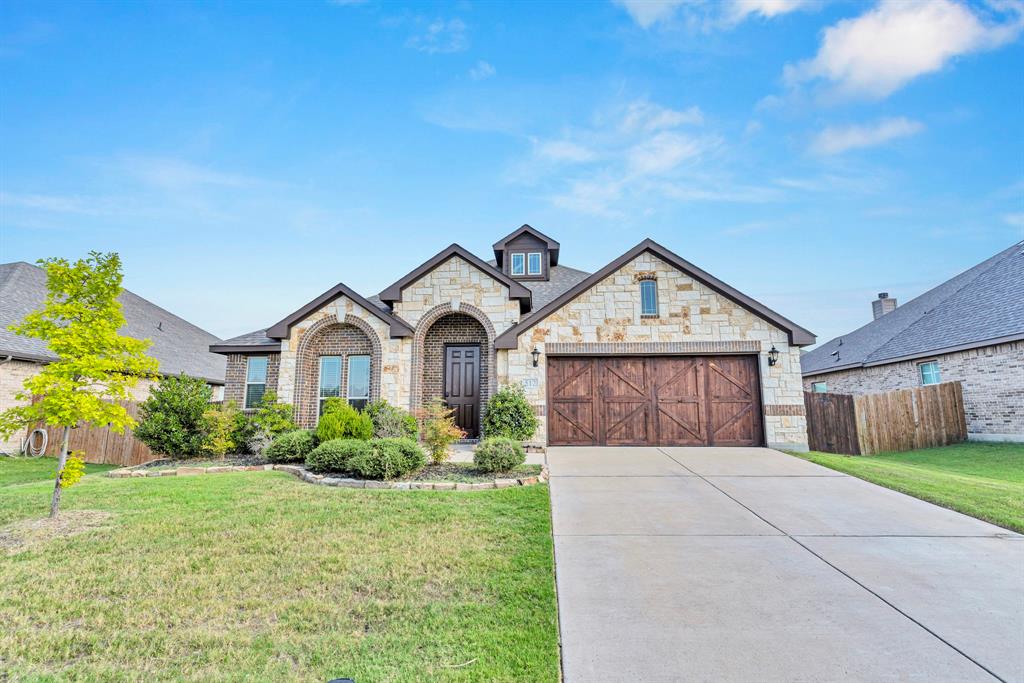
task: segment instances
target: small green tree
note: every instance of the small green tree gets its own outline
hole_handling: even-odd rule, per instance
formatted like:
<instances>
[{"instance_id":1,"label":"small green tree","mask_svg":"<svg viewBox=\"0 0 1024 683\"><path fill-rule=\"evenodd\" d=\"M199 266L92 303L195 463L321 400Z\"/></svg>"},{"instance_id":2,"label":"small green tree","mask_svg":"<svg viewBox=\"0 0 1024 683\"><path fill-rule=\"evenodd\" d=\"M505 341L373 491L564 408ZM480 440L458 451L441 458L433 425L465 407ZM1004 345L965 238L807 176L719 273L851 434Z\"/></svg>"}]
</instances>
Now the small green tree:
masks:
<instances>
[{"instance_id":1,"label":"small green tree","mask_svg":"<svg viewBox=\"0 0 1024 683\"><path fill-rule=\"evenodd\" d=\"M213 390L201 379L181 375L165 377L152 389L149 397L140 406L141 420L134 434L155 453L174 456L194 456L200 453L204 444L206 424L204 414L210 406Z\"/></svg>"},{"instance_id":2,"label":"small green tree","mask_svg":"<svg viewBox=\"0 0 1024 683\"><path fill-rule=\"evenodd\" d=\"M466 432L457 426L454 416L454 409L449 409L442 399L438 398L429 402L419 413L423 424L422 439L434 464L440 464L446 461L449 456L448 450L451 444L465 437Z\"/></svg>"},{"instance_id":3,"label":"small green tree","mask_svg":"<svg viewBox=\"0 0 1024 683\"><path fill-rule=\"evenodd\" d=\"M22 322L8 327L17 334L43 340L58 359L44 366L40 372L24 381L23 388L16 396L19 400L36 401L0 412L0 433L9 435L31 424L40 422L63 429L63 435L49 517L58 514L71 430L80 424L108 426L119 433L136 423L117 401L131 399L130 391L140 379L157 378L158 361L144 354L151 342L117 334L126 321L117 298L122 290L121 260L116 253L91 252L88 258L72 262L55 257L38 262L46 270L48 294L41 308L28 314Z\"/></svg>"},{"instance_id":4,"label":"small green tree","mask_svg":"<svg viewBox=\"0 0 1024 683\"><path fill-rule=\"evenodd\" d=\"M222 406L210 405L203 414L204 428L204 440L202 448L204 452L223 458L230 451L236 447L233 437L236 417L239 411L234 401L227 401Z\"/></svg>"}]
</instances>

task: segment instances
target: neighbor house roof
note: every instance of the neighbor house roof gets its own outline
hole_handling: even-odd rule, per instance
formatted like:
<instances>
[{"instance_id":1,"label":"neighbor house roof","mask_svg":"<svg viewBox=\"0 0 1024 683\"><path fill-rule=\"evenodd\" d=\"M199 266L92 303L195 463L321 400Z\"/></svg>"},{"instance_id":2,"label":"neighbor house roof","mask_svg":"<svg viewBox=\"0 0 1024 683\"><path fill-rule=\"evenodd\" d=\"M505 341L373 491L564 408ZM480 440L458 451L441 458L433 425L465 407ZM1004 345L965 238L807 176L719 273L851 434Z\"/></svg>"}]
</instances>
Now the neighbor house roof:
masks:
<instances>
[{"instance_id":1,"label":"neighbor house roof","mask_svg":"<svg viewBox=\"0 0 1024 683\"><path fill-rule=\"evenodd\" d=\"M787 333L791 344L800 346L813 344L815 340L813 333L798 325L692 264L650 239L646 239L595 273L582 279L559 294L496 338L494 347L508 349L517 348L519 336L572 300L585 292L643 253L648 252L763 319L767 320Z\"/></svg>"},{"instance_id":2,"label":"neighbor house roof","mask_svg":"<svg viewBox=\"0 0 1024 683\"><path fill-rule=\"evenodd\" d=\"M812 375L859 367L872 366L990 345L1024 338L1024 242L1016 244L848 334L832 339L801 357L803 375Z\"/></svg>"},{"instance_id":3,"label":"neighbor house roof","mask_svg":"<svg viewBox=\"0 0 1024 683\"><path fill-rule=\"evenodd\" d=\"M213 335L128 290L124 290L119 297L127 324L119 331L125 335L141 339L150 339L152 344L146 353L160 362L159 372L166 375L183 373L215 383L223 383L225 378L225 357L209 352L209 346L221 341ZM45 271L37 266L23 262L0 264L0 357L12 356L17 359L45 362L56 360L56 356L47 347L44 341L19 335L7 329L9 325L21 322L27 314L41 306L47 294L47 280Z\"/></svg>"}]
</instances>

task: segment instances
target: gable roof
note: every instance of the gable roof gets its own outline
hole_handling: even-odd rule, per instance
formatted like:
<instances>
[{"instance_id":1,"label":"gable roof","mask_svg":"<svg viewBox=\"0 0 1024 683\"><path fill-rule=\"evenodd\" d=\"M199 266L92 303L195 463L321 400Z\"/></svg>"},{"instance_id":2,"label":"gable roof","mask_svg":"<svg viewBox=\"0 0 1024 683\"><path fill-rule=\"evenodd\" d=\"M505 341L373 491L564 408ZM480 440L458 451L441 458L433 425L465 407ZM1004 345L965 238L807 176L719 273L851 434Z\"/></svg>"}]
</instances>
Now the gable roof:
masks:
<instances>
[{"instance_id":1,"label":"gable roof","mask_svg":"<svg viewBox=\"0 0 1024 683\"><path fill-rule=\"evenodd\" d=\"M1024 338L1024 242L1020 242L857 329L825 343L801 357L803 375L812 375L844 369L876 365L989 345Z\"/></svg>"},{"instance_id":2,"label":"gable roof","mask_svg":"<svg viewBox=\"0 0 1024 683\"><path fill-rule=\"evenodd\" d=\"M220 341L217 337L128 290L123 290L119 296L126 322L120 333L139 339L149 339L153 342L146 353L159 361L159 371L166 375L184 374L218 384L224 383L226 362L224 358L209 351L210 345ZM45 271L37 266L23 262L0 264L0 357L9 356L28 361L49 362L57 359L43 340L18 335L6 328L10 325L21 322L27 314L43 305L47 292L47 280Z\"/></svg>"},{"instance_id":3,"label":"gable roof","mask_svg":"<svg viewBox=\"0 0 1024 683\"><path fill-rule=\"evenodd\" d=\"M499 240L492 245L496 263L502 263L502 253L507 247L508 243L524 234L528 234L543 242L550 253L550 265L554 266L558 264L558 259L560 244L556 241L527 224L524 225Z\"/></svg>"},{"instance_id":4,"label":"gable roof","mask_svg":"<svg viewBox=\"0 0 1024 683\"><path fill-rule=\"evenodd\" d=\"M526 331L643 253L648 252L756 315L772 323L787 333L791 344L799 346L812 344L816 341L813 333L798 325L692 264L650 239L646 239L595 273L578 282L516 325L507 330L496 338L495 347L499 349L510 349L518 347L518 337Z\"/></svg>"},{"instance_id":5,"label":"gable roof","mask_svg":"<svg viewBox=\"0 0 1024 683\"><path fill-rule=\"evenodd\" d=\"M382 291L378 296L382 301L389 304L402 300L402 290L454 256L458 257L509 288L509 298L519 300L521 312L525 313L531 310L532 302L532 294L530 290L510 277L457 244L453 243L404 276Z\"/></svg>"},{"instance_id":6,"label":"gable roof","mask_svg":"<svg viewBox=\"0 0 1024 683\"><path fill-rule=\"evenodd\" d=\"M290 327L333 300L343 295L356 302L366 310L390 326L390 333L392 337L404 337L413 335L413 329L397 316L386 311L342 283L339 283L333 287L276 323L266 330L266 337L273 339L282 339L288 336Z\"/></svg>"}]
</instances>

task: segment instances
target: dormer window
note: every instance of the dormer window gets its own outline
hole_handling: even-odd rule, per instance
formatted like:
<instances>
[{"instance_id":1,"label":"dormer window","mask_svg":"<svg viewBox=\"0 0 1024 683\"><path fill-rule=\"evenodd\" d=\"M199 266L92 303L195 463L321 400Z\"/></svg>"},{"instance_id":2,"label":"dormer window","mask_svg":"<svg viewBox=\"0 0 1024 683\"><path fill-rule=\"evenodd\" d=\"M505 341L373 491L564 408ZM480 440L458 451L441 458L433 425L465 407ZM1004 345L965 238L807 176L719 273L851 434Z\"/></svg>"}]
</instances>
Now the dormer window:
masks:
<instances>
[{"instance_id":1,"label":"dormer window","mask_svg":"<svg viewBox=\"0 0 1024 683\"><path fill-rule=\"evenodd\" d=\"M525 274L525 253L511 253L510 273L514 276L521 276Z\"/></svg>"},{"instance_id":2,"label":"dormer window","mask_svg":"<svg viewBox=\"0 0 1024 683\"><path fill-rule=\"evenodd\" d=\"M559 243L527 225L523 225L493 245L496 267L512 278L530 281L547 281L551 276L552 270L558 265Z\"/></svg>"},{"instance_id":3,"label":"dormer window","mask_svg":"<svg viewBox=\"0 0 1024 683\"><path fill-rule=\"evenodd\" d=\"M527 273L530 275L540 275L543 273L542 266L542 252L532 252L527 255L528 267Z\"/></svg>"}]
</instances>

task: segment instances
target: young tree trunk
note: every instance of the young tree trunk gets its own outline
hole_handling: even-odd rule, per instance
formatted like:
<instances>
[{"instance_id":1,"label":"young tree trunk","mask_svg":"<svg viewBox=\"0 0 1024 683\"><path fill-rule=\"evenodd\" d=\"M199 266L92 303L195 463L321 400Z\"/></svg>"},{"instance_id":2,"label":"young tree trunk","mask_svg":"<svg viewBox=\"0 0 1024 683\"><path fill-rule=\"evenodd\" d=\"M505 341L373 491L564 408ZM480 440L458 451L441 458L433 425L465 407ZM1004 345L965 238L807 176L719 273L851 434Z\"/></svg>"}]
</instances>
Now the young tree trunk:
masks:
<instances>
[{"instance_id":1,"label":"young tree trunk","mask_svg":"<svg viewBox=\"0 0 1024 683\"><path fill-rule=\"evenodd\" d=\"M63 432L62 445L57 468L57 474L55 480L55 487L53 492L49 517L54 518L58 515L59 505L61 497L62 488L61 487L62 471L66 463L68 451L70 431L70 427L65 426Z\"/></svg>"}]
</instances>

